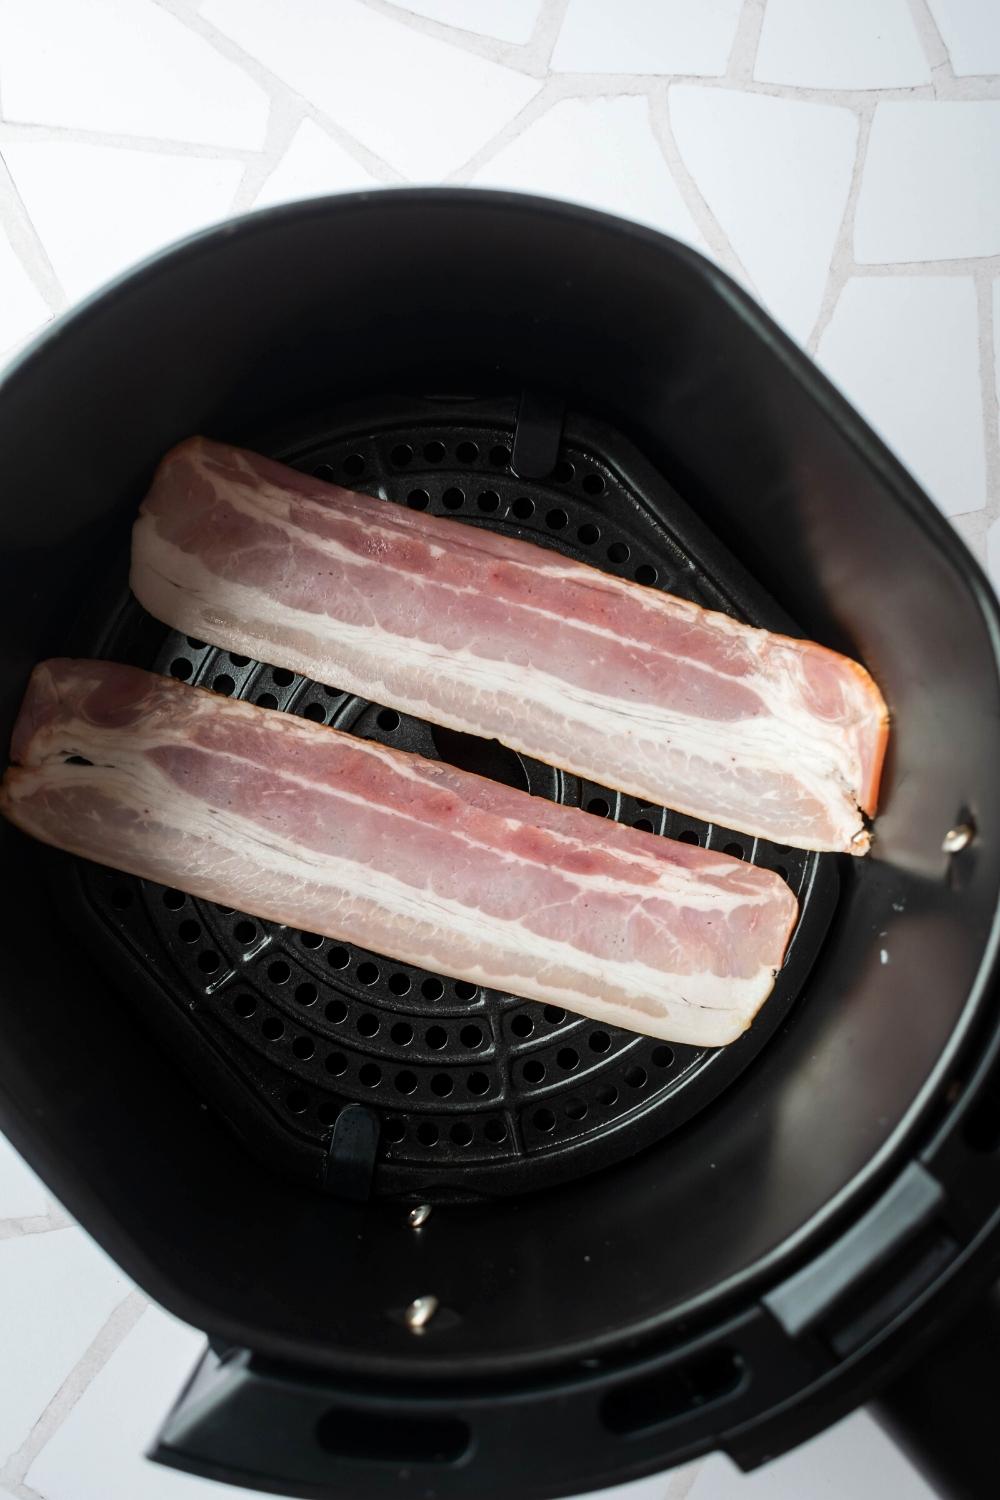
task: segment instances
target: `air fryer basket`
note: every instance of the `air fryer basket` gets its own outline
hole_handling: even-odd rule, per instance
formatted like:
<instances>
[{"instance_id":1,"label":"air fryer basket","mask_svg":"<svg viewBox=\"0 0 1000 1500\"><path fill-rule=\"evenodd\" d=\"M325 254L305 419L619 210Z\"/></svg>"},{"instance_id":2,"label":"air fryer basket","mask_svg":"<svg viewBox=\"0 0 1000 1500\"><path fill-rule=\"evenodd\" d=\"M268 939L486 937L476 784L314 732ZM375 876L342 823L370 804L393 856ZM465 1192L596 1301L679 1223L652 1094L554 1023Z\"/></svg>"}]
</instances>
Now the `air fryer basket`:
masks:
<instances>
[{"instance_id":1,"label":"air fryer basket","mask_svg":"<svg viewBox=\"0 0 1000 1500\"><path fill-rule=\"evenodd\" d=\"M705 841L789 872L803 912L780 987L744 1041L714 1054L672 1049L282 929L51 854L3 828L3 859L19 869L1 908L0 1121L69 1207L152 1296L209 1332L213 1348L161 1434L156 1456L195 1471L293 1494L556 1495L627 1479L720 1445L748 1467L798 1440L868 1395L995 1274L1000 1147L996 1009L998 624L990 591L956 537L867 429L752 303L701 257L651 232L566 206L484 192L400 192L349 197L273 211L193 240L97 297L24 356L0 390L1 699L8 728L33 660L64 651L106 653L455 761L610 816ZM510 755L170 634L143 615L123 591L128 526L153 466L172 441L201 430L470 524L498 526L762 624L795 628L865 660L888 696L894 729L875 850L866 861L804 855L696 824ZM943 835L959 822L976 829L968 848L945 854ZM418 1333L405 1309L429 1295L439 1308ZM407 1216L421 1201L435 1206L420 1229Z\"/></svg>"}]
</instances>

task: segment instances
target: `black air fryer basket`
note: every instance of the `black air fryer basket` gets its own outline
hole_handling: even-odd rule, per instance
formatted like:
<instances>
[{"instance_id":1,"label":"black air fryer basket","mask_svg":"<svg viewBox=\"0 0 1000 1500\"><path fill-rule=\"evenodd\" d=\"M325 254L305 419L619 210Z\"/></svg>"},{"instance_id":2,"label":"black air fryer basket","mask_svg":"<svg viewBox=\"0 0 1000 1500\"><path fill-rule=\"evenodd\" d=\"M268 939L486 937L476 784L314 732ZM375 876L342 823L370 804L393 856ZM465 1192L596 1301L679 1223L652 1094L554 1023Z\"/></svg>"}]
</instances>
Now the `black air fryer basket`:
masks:
<instances>
[{"instance_id":1,"label":"black air fryer basket","mask_svg":"<svg viewBox=\"0 0 1000 1500\"><path fill-rule=\"evenodd\" d=\"M467 191L398 191L321 201L254 215L158 258L63 321L15 366L0 391L2 730L7 735L32 663L49 654L105 655L400 746L657 833L702 843L779 871L799 895L801 918L775 992L748 1033L728 1050L671 1047L60 856L0 827L7 879L0 915L0 1124L71 1210L150 1295L209 1334L210 1350L160 1433L154 1457L207 1476L301 1496L553 1496L600 1488L721 1448L746 1468L764 1462L893 1381L883 1411L951 1494L987 1495L992 1304L981 1300L1000 1269L1000 1032L994 971L1000 862L998 617L990 590L957 537L866 427L745 294L697 254L648 230L545 201ZM165 630L127 594L128 529L156 462L173 442L200 431L406 506L516 535L761 626L803 633L865 661L888 698L894 727L872 857L805 854L690 819L473 740Z\"/></svg>"}]
</instances>

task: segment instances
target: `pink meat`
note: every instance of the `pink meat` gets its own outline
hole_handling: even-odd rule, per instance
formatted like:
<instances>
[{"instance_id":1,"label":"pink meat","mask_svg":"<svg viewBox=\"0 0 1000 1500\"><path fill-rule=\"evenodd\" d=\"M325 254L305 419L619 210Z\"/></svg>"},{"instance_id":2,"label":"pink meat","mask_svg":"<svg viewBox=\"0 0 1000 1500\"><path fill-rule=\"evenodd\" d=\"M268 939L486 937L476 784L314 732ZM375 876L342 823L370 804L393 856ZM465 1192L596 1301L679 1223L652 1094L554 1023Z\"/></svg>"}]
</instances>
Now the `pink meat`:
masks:
<instances>
[{"instance_id":1,"label":"pink meat","mask_svg":"<svg viewBox=\"0 0 1000 1500\"><path fill-rule=\"evenodd\" d=\"M701 818L798 847L866 852L870 842L863 815L874 815L887 731L886 705L861 666L823 647L757 630L655 590L641 587L496 532L426 515L346 491L238 449L195 438L174 449L161 464L134 531L132 588L151 614L186 633L462 731L499 740L524 754Z\"/></svg>"},{"instance_id":2,"label":"pink meat","mask_svg":"<svg viewBox=\"0 0 1000 1500\"><path fill-rule=\"evenodd\" d=\"M102 662L55 660L36 667L13 737L14 759L0 790L0 811L30 835L79 855L269 919L355 943L427 969L569 1008L599 1020L680 1042L719 1046L744 1031L771 990L798 912L794 895L776 875L720 854L627 828L449 767L125 666Z\"/></svg>"}]
</instances>

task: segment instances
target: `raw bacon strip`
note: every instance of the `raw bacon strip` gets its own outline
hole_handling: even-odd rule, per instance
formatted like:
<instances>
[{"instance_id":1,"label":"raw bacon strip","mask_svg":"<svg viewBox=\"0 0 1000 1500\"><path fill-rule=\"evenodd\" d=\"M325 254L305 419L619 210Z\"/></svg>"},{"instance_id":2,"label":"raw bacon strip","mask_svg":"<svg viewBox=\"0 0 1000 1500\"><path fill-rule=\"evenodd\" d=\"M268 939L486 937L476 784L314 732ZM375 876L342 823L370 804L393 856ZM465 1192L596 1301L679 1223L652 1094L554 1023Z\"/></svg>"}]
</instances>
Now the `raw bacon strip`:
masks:
<instances>
[{"instance_id":1,"label":"raw bacon strip","mask_svg":"<svg viewBox=\"0 0 1000 1500\"><path fill-rule=\"evenodd\" d=\"M360 944L405 962L571 1009L593 1018L675 1041L710 1046L731 1042L746 1028L771 989L798 911L794 895L776 875L722 855L616 825L440 764L128 667L102 662L55 660L36 667L13 737L13 760L0 790L1 811L25 831L65 850L266 918Z\"/></svg>"},{"instance_id":2,"label":"raw bacon strip","mask_svg":"<svg viewBox=\"0 0 1000 1500\"><path fill-rule=\"evenodd\" d=\"M729 618L485 529L435 518L334 487L238 449L195 438L178 446L163 460L134 530L132 588L151 614L186 633L452 728L499 741L522 753L698 817L798 847L866 852L870 842L861 813L874 814L887 729L886 705L865 669L826 648L744 626Z\"/></svg>"}]
</instances>

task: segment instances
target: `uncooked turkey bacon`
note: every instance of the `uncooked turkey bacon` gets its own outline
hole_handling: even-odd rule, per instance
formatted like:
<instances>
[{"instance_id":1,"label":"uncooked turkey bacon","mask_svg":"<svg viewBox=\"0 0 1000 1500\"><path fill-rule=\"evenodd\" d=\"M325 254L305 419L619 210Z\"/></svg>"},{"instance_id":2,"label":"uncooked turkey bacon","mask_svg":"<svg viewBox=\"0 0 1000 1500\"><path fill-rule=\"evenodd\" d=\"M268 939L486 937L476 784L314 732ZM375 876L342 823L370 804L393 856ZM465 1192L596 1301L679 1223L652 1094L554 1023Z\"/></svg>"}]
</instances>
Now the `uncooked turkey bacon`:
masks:
<instances>
[{"instance_id":1,"label":"uncooked turkey bacon","mask_svg":"<svg viewBox=\"0 0 1000 1500\"><path fill-rule=\"evenodd\" d=\"M874 815L887 730L886 705L865 669L825 647L765 632L507 536L351 493L236 448L194 438L163 459L134 531L132 588L152 615L186 633L446 726L501 742L527 755L708 821L798 847L866 852L870 842L862 814Z\"/></svg>"},{"instance_id":2,"label":"uncooked turkey bacon","mask_svg":"<svg viewBox=\"0 0 1000 1500\"><path fill-rule=\"evenodd\" d=\"M55 660L36 667L17 723L0 808L25 831L64 850L265 918L362 945L393 958L671 1040L709 1046L730 1042L746 1028L771 989L798 911L795 896L777 875L714 852L639 832L440 764L128 667L104 662Z\"/></svg>"}]
</instances>

